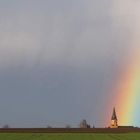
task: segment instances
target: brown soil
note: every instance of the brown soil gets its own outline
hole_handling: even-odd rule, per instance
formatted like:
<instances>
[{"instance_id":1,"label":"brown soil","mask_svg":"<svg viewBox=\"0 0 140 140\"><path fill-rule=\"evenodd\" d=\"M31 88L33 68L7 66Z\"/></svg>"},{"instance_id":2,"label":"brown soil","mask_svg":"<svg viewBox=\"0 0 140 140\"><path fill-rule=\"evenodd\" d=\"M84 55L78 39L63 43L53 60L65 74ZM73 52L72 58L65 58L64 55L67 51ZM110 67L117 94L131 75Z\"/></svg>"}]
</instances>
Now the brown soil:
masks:
<instances>
[{"instance_id":1,"label":"brown soil","mask_svg":"<svg viewBox=\"0 0 140 140\"><path fill-rule=\"evenodd\" d=\"M8 128L4 129L6 128L1 128L0 131L0 133L125 133L140 132L140 128L118 128L114 129L108 128L10 128L6 129Z\"/></svg>"}]
</instances>

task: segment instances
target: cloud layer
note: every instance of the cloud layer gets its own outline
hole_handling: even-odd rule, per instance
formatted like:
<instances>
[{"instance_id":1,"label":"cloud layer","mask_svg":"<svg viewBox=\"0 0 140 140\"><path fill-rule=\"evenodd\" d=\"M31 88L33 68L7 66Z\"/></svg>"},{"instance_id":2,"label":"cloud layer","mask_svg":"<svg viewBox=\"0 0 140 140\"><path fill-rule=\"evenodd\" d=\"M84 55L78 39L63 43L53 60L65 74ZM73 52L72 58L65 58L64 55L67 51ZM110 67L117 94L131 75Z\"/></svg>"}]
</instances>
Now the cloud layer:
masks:
<instances>
[{"instance_id":1,"label":"cloud layer","mask_svg":"<svg viewBox=\"0 0 140 140\"><path fill-rule=\"evenodd\" d=\"M0 122L8 123L14 126L38 126L50 123L60 126L70 123L77 123L73 125L75 126L81 119L86 118L90 122L98 126L107 125L107 120L111 112L104 111L108 106L109 101L115 96L110 93L110 91L116 83L116 79L120 73L122 64L126 62L129 53L132 48L130 44L134 44L131 41L135 35L139 34L138 30L138 8L139 2L135 1L127 1L127 6L125 0L119 1L115 1L107 0L103 1L99 0L59 0L59 2L56 0L39 0L21 1L15 0L11 2L4 0L0 2L0 71L0 93L2 98L0 100L0 109L3 110ZM112 109L113 104L109 106ZM11 115L11 111L15 113Z\"/></svg>"}]
</instances>

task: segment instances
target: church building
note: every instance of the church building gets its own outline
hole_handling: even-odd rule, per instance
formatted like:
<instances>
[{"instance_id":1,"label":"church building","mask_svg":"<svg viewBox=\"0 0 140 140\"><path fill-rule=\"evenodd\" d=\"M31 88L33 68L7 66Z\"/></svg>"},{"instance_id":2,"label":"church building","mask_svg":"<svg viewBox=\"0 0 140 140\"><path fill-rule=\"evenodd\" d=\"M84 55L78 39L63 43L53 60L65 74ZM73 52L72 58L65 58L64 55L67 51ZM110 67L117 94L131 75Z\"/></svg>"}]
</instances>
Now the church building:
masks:
<instances>
[{"instance_id":1,"label":"church building","mask_svg":"<svg viewBox=\"0 0 140 140\"><path fill-rule=\"evenodd\" d=\"M113 111L111 119L111 123L110 128L118 128L118 122L116 112L114 107L113 110Z\"/></svg>"}]
</instances>

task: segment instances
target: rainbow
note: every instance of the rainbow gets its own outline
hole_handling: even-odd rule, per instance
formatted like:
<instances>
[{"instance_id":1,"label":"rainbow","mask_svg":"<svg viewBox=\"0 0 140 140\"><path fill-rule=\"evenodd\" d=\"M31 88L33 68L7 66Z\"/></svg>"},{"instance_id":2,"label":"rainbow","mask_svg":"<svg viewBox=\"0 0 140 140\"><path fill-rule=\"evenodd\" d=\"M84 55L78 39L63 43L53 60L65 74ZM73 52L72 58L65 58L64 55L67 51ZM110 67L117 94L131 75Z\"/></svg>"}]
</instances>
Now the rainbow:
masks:
<instances>
[{"instance_id":1,"label":"rainbow","mask_svg":"<svg viewBox=\"0 0 140 140\"><path fill-rule=\"evenodd\" d=\"M140 108L140 54L137 54L140 52L136 51L132 56L133 57L129 57L127 66L125 65L123 65L123 69L124 69L120 77L116 88L115 89L115 93L117 94L117 98L115 99L117 112L118 116L118 121L119 125L133 125L135 126L139 124L140 126L140 112L139 114Z\"/></svg>"}]
</instances>

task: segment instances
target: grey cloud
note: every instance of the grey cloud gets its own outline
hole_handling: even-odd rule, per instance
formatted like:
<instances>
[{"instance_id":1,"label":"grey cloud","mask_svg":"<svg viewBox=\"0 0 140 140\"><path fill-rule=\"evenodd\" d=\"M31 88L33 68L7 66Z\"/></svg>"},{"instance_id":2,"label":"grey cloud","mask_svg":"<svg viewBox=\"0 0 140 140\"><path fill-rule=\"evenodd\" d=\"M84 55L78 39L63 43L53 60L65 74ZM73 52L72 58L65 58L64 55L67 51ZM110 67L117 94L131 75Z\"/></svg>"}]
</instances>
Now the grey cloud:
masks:
<instances>
[{"instance_id":1,"label":"grey cloud","mask_svg":"<svg viewBox=\"0 0 140 140\"><path fill-rule=\"evenodd\" d=\"M114 11L113 2L110 0L103 1L99 0L76 0L68 1L62 0L58 1L56 0L24 1L20 2L15 0L15 3L6 1L0 2L0 6L4 5L5 9L1 9L0 19L0 71L0 86L2 98L0 100L0 107L5 109L2 114L0 122L7 121L14 126L38 126L42 124L40 120L49 122L58 121L65 123L72 122L79 123L80 119L86 118L98 126L106 125L106 122L99 122L98 119L103 120L105 114L110 112L105 112L103 108L109 104L109 100L113 98L113 94L109 92L116 83L116 80L122 69L121 70L122 61L126 61L130 46L128 40L130 39L129 30L129 25L126 29L123 21L115 18ZM10 110L15 112L9 119ZM8 106L4 103L8 101ZM59 109L61 113L57 114ZM36 123L33 122L33 117ZM28 120L29 124L25 121Z\"/></svg>"}]
</instances>

